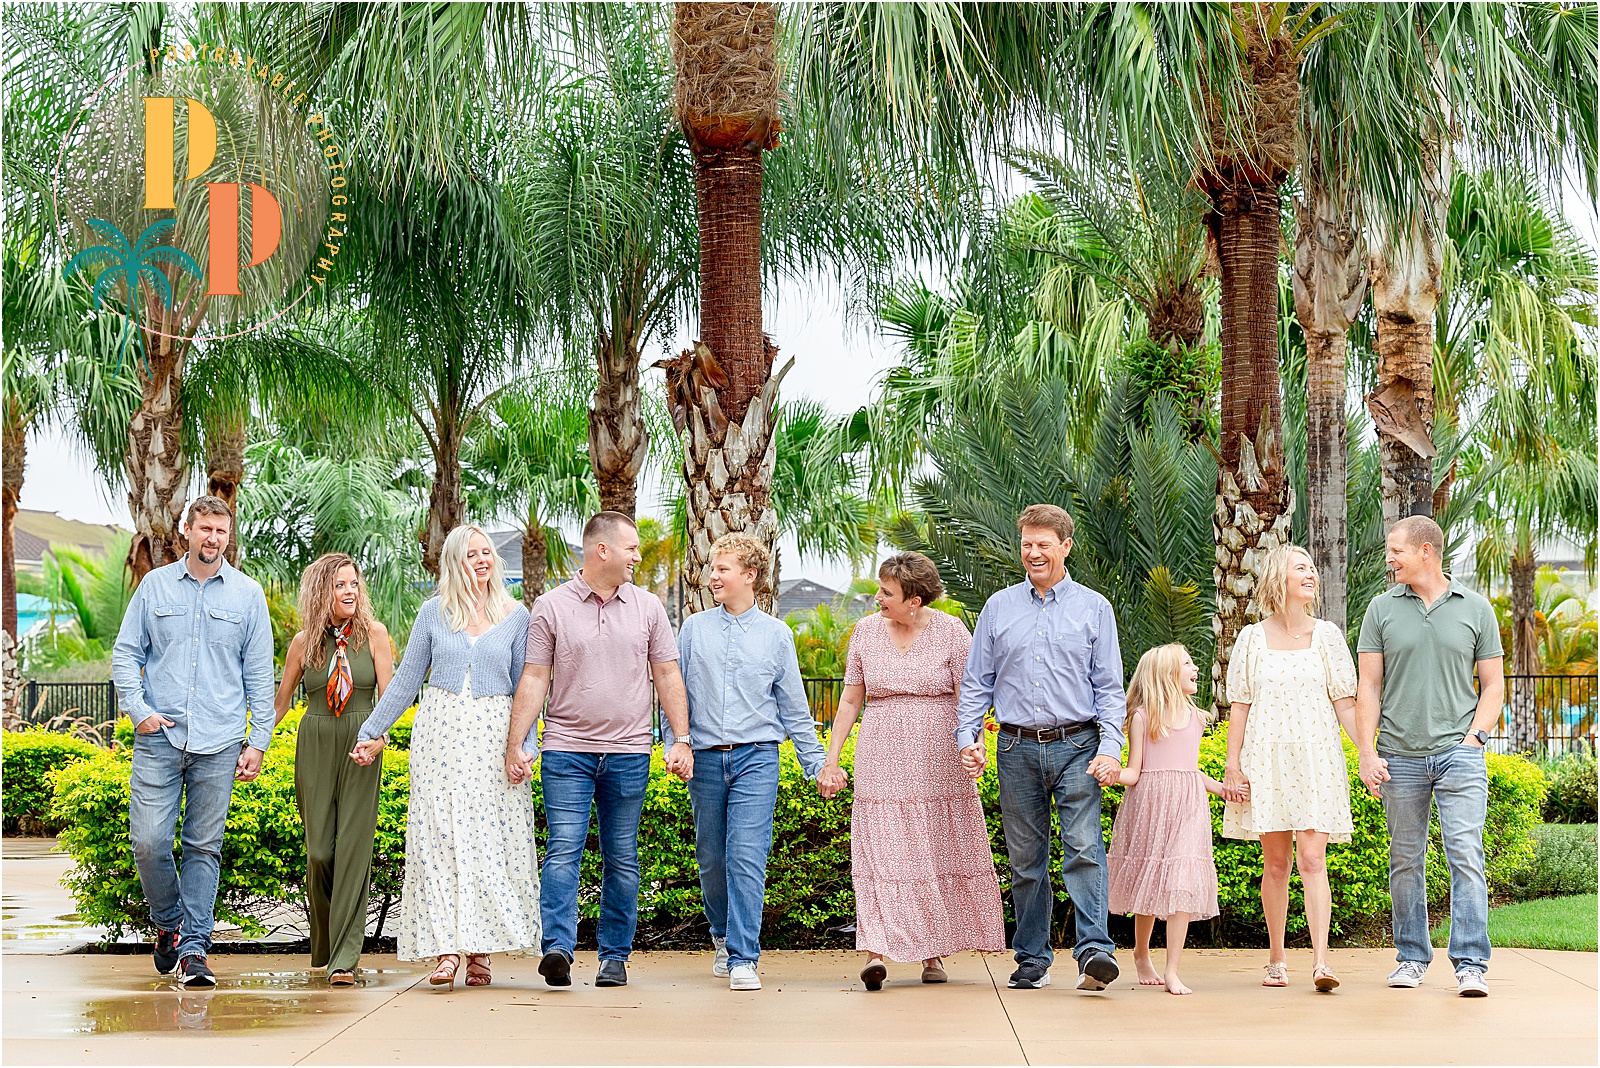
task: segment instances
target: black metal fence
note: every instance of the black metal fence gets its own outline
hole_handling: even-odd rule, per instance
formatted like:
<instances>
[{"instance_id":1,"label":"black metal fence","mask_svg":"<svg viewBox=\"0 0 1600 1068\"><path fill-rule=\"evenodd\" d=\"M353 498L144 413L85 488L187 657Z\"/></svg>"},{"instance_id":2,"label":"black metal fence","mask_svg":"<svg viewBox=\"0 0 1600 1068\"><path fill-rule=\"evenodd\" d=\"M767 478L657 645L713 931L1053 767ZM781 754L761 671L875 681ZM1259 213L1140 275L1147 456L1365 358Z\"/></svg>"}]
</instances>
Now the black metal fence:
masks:
<instances>
[{"instance_id":1,"label":"black metal fence","mask_svg":"<svg viewBox=\"0 0 1600 1068\"><path fill-rule=\"evenodd\" d=\"M118 712L117 695L111 681L47 683L29 681L23 685L19 711L23 723L30 726L42 725L68 732L78 725L96 728L115 721Z\"/></svg>"}]
</instances>

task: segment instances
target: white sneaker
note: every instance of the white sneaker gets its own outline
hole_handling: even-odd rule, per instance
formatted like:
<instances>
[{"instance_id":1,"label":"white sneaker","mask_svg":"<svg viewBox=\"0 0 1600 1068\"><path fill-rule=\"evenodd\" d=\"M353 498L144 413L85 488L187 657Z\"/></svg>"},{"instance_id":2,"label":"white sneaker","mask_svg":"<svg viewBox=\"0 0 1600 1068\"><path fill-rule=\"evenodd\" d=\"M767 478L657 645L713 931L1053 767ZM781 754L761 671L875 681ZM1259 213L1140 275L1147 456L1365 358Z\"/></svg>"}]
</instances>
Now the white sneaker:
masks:
<instances>
[{"instance_id":1,"label":"white sneaker","mask_svg":"<svg viewBox=\"0 0 1600 1068\"><path fill-rule=\"evenodd\" d=\"M715 977L724 978L729 977L728 952L726 946L726 939L713 936L712 940L715 950L715 957L712 971Z\"/></svg>"},{"instance_id":2,"label":"white sneaker","mask_svg":"<svg viewBox=\"0 0 1600 1068\"><path fill-rule=\"evenodd\" d=\"M1458 996L1465 997L1486 997L1489 992L1483 972L1476 968L1466 967L1456 974L1458 985Z\"/></svg>"},{"instance_id":3,"label":"white sneaker","mask_svg":"<svg viewBox=\"0 0 1600 1068\"><path fill-rule=\"evenodd\" d=\"M1409 961L1403 961L1388 977L1388 986L1398 988L1414 988L1420 986L1425 976L1427 965L1419 962Z\"/></svg>"},{"instance_id":4,"label":"white sneaker","mask_svg":"<svg viewBox=\"0 0 1600 1068\"><path fill-rule=\"evenodd\" d=\"M729 971L731 990L761 990L761 983L755 964L742 963L733 967Z\"/></svg>"}]
</instances>

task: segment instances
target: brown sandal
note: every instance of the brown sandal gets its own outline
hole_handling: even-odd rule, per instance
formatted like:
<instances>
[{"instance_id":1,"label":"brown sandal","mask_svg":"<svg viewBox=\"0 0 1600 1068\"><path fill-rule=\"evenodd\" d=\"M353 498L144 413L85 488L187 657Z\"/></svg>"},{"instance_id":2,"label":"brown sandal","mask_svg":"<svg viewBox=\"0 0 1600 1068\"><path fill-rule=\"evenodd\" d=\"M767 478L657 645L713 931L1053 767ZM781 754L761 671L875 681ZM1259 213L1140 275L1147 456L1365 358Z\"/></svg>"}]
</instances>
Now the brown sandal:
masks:
<instances>
[{"instance_id":1,"label":"brown sandal","mask_svg":"<svg viewBox=\"0 0 1600 1068\"><path fill-rule=\"evenodd\" d=\"M456 954L440 955L435 971L428 978L429 985L437 986L447 986L452 992L456 976L460 963L460 957Z\"/></svg>"},{"instance_id":2,"label":"brown sandal","mask_svg":"<svg viewBox=\"0 0 1600 1068\"><path fill-rule=\"evenodd\" d=\"M931 963L925 963L922 973L921 981L926 984L944 983L948 981L948 976L942 965L942 959L934 958Z\"/></svg>"},{"instance_id":3,"label":"brown sandal","mask_svg":"<svg viewBox=\"0 0 1600 1068\"><path fill-rule=\"evenodd\" d=\"M468 954L467 959L465 985L469 987L486 987L491 985L492 977L489 962L489 954Z\"/></svg>"},{"instance_id":4,"label":"brown sandal","mask_svg":"<svg viewBox=\"0 0 1600 1068\"><path fill-rule=\"evenodd\" d=\"M353 969L339 969L330 973L328 977L328 983L330 987L353 987L358 983Z\"/></svg>"}]
</instances>

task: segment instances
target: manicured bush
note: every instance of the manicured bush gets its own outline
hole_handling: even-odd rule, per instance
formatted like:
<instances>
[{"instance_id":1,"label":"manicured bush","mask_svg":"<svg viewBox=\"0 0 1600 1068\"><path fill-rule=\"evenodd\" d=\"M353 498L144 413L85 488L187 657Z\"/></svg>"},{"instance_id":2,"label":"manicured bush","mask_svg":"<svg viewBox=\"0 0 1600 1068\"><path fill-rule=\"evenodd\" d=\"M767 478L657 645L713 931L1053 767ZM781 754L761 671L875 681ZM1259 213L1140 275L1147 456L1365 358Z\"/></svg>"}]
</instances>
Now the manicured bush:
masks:
<instances>
[{"instance_id":1,"label":"manicured bush","mask_svg":"<svg viewBox=\"0 0 1600 1068\"><path fill-rule=\"evenodd\" d=\"M104 751L89 741L57 732L37 728L21 731L5 731L3 737L3 754L0 758L0 807L3 811L3 828L5 833L54 834L61 828L51 817L49 810L54 791L54 776L62 769L95 756Z\"/></svg>"},{"instance_id":2,"label":"manicured bush","mask_svg":"<svg viewBox=\"0 0 1600 1068\"><path fill-rule=\"evenodd\" d=\"M417 706L413 705L400 717L387 733L389 741L388 747L403 750L409 750L412 732Z\"/></svg>"},{"instance_id":3,"label":"manicured bush","mask_svg":"<svg viewBox=\"0 0 1600 1068\"><path fill-rule=\"evenodd\" d=\"M1543 818L1548 823L1593 824L1597 822L1597 795L1600 791L1600 771L1593 751L1580 755L1568 755L1542 765L1549 783Z\"/></svg>"},{"instance_id":4,"label":"manicured bush","mask_svg":"<svg viewBox=\"0 0 1600 1068\"><path fill-rule=\"evenodd\" d=\"M1545 823L1533 829L1534 855L1531 861L1511 878L1512 893L1520 899L1595 892L1600 874L1597 870L1597 848L1596 825Z\"/></svg>"},{"instance_id":5,"label":"manicured bush","mask_svg":"<svg viewBox=\"0 0 1600 1068\"><path fill-rule=\"evenodd\" d=\"M1491 896L1504 897L1513 895L1515 876L1533 860L1535 848L1533 833L1541 821L1547 787L1544 775L1538 766L1523 757L1486 753L1489 788L1486 826L1484 831L1485 871ZM1431 823L1426 879L1429 901L1432 906L1448 906L1450 881L1436 811Z\"/></svg>"}]
</instances>

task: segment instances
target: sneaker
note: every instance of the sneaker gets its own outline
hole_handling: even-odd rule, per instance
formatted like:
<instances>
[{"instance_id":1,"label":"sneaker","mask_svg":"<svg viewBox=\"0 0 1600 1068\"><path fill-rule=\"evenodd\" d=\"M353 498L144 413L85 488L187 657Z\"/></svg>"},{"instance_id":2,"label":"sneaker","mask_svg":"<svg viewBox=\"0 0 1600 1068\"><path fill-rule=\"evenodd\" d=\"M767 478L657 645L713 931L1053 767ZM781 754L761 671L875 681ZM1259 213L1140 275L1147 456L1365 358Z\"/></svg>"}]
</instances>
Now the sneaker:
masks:
<instances>
[{"instance_id":1,"label":"sneaker","mask_svg":"<svg viewBox=\"0 0 1600 1068\"><path fill-rule=\"evenodd\" d=\"M1008 987L1019 989L1038 989L1049 985L1051 980L1048 969L1043 965L1032 962L1022 964L1013 972L1008 981Z\"/></svg>"},{"instance_id":2,"label":"sneaker","mask_svg":"<svg viewBox=\"0 0 1600 1068\"><path fill-rule=\"evenodd\" d=\"M624 961L606 960L600 962L595 982L595 987L618 987L627 985L628 980Z\"/></svg>"},{"instance_id":3,"label":"sneaker","mask_svg":"<svg viewBox=\"0 0 1600 1068\"><path fill-rule=\"evenodd\" d=\"M184 987L205 988L215 987L216 981L214 974L209 968L205 957L194 955L182 957L178 971L177 982Z\"/></svg>"},{"instance_id":4,"label":"sneaker","mask_svg":"<svg viewBox=\"0 0 1600 1068\"><path fill-rule=\"evenodd\" d=\"M173 973L179 961L178 945L179 941L179 931L159 930L153 953L154 966L159 975L168 975Z\"/></svg>"},{"instance_id":5,"label":"sneaker","mask_svg":"<svg viewBox=\"0 0 1600 1068\"><path fill-rule=\"evenodd\" d=\"M1389 976L1387 982L1389 987L1398 988L1414 988L1420 986L1423 981L1427 967L1425 963L1409 961L1402 961L1399 965Z\"/></svg>"},{"instance_id":6,"label":"sneaker","mask_svg":"<svg viewBox=\"0 0 1600 1068\"><path fill-rule=\"evenodd\" d=\"M539 974L543 976L548 986L563 987L571 985L570 968L572 959L560 949L552 949L544 954L537 968Z\"/></svg>"},{"instance_id":7,"label":"sneaker","mask_svg":"<svg viewBox=\"0 0 1600 1068\"><path fill-rule=\"evenodd\" d=\"M715 957L712 970L715 977L724 978L729 977L728 954L726 946L726 939L713 936L712 940L715 951Z\"/></svg>"},{"instance_id":8,"label":"sneaker","mask_svg":"<svg viewBox=\"0 0 1600 1068\"><path fill-rule=\"evenodd\" d=\"M731 990L761 990L761 983L755 964L742 963L732 967L729 972Z\"/></svg>"},{"instance_id":9,"label":"sneaker","mask_svg":"<svg viewBox=\"0 0 1600 1068\"><path fill-rule=\"evenodd\" d=\"M1458 986L1458 996L1465 997L1486 997L1489 992L1483 972L1477 968L1467 967L1460 970L1456 975Z\"/></svg>"},{"instance_id":10,"label":"sneaker","mask_svg":"<svg viewBox=\"0 0 1600 1068\"><path fill-rule=\"evenodd\" d=\"M1076 985L1077 989L1095 991L1102 990L1118 978L1120 971L1113 957L1103 951L1095 950L1086 955L1080 962L1080 972Z\"/></svg>"}]
</instances>

